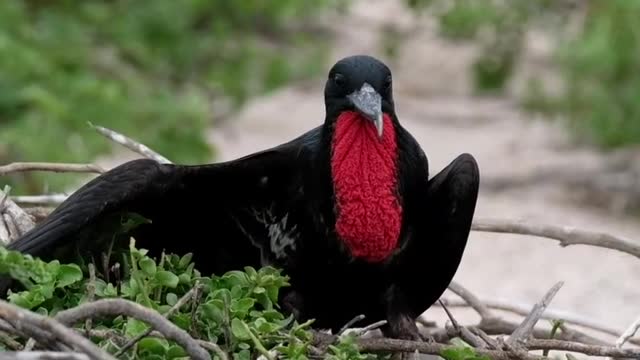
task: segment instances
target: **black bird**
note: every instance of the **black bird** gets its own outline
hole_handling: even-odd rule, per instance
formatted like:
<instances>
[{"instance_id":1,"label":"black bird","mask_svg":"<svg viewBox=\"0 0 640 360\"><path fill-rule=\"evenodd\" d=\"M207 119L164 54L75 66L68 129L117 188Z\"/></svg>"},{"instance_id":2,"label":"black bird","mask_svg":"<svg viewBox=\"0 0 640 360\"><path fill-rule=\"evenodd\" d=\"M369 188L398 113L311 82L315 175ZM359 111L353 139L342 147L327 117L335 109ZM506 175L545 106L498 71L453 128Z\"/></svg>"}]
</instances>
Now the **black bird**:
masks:
<instances>
[{"instance_id":1,"label":"black bird","mask_svg":"<svg viewBox=\"0 0 640 360\"><path fill-rule=\"evenodd\" d=\"M163 250L173 253L193 252L195 265L203 274L220 273L249 265L256 267L271 265L282 269L290 278L291 286L282 290L282 307L300 320L314 319L318 328L337 330L358 314L364 314L368 322L388 320L384 331L387 336L406 339L420 339L414 319L428 309L446 289L459 266L467 241L478 195L479 171L475 159L464 152L433 178L429 179L428 161L419 144L399 123L392 94L392 74L384 63L370 56L359 55L341 59L330 69L324 91L326 110L324 123L286 143L231 161L202 165L161 164L147 158L127 162L93 179L74 193L42 222L8 247L44 259L60 256L55 252L71 244L86 251L104 250L97 239L110 222L117 221L123 213L136 213L150 220L132 231L138 245L157 255Z\"/></svg>"}]
</instances>

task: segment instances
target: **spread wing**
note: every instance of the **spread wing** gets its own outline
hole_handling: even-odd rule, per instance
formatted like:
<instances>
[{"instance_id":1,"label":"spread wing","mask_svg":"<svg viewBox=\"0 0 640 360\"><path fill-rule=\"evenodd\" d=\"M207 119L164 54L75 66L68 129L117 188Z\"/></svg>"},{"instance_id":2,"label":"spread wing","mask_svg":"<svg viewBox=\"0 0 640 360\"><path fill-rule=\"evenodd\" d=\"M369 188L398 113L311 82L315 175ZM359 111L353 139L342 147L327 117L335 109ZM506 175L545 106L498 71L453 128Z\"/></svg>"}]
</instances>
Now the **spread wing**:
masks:
<instances>
[{"instance_id":1,"label":"spread wing","mask_svg":"<svg viewBox=\"0 0 640 360\"><path fill-rule=\"evenodd\" d=\"M197 265L203 272L220 271L239 266L250 265L257 266L273 258L272 247L279 245L269 233L275 226L281 235L295 226L291 218L287 219L287 210L301 194L303 167L318 144L320 126L287 143L232 161L203 165L184 165L162 164L146 159L134 160L119 166L93 179L74 193L42 222L7 247L43 258L55 256L56 251L70 244L89 250L103 250L107 245L98 239L115 225L121 225L126 216L136 214L150 221L123 235L134 235L138 246L159 254L163 250L183 253L192 252ZM112 240L117 232L107 232L107 238Z\"/></svg>"}]
</instances>

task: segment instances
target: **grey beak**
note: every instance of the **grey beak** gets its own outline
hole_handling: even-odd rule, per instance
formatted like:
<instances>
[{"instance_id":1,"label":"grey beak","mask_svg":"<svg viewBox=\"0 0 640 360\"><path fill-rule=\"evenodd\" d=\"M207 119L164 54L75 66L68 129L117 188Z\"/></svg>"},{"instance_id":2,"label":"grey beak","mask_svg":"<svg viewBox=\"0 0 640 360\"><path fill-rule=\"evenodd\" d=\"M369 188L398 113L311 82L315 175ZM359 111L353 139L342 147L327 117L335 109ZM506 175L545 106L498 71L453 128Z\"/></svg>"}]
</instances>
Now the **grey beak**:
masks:
<instances>
[{"instance_id":1,"label":"grey beak","mask_svg":"<svg viewBox=\"0 0 640 360\"><path fill-rule=\"evenodd\" d=\"M381 106L381 97L372 86L365 82L362 86L360 90L355 91L351 94L348 97L354 105L357 110L367 118L373 122L376 128L378 135L381 139L383 131L383 116Z\"/></svg>"}]
</instances>

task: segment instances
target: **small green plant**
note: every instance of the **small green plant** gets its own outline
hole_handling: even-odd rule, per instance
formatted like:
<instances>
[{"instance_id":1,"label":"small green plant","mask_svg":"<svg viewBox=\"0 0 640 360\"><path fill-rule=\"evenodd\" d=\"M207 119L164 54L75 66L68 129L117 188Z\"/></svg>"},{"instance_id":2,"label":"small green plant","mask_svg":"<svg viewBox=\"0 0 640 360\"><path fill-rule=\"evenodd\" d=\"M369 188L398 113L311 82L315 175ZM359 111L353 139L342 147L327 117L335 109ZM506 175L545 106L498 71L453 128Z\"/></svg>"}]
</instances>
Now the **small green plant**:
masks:
<instances>
[{"instance_id":1,"label":"small green plant","mask_svg":"<svg viewBox=\"0 0 640 360\"><path fill-rule=\"evenodd\" d=\"M299 323L291 316L284 316L277 303L280 291L289 285L287 277L274 267L255 269L251 267L218 275L205 276L196 269L191 261L192 255L163 254L159 259L152 258L145 249L138 249L133 238L123 260L121 280L108 282L99 271L93 278L85 266L62 264L56 260L48 262L0 247L0 273L9 275L24 288L9 294L8 301L23 308L45 315L53 316L60 311L74 307L89 301L89 287L93 287L93 299L118 298L130 300L164 314L195 286L200 286L202 297L180 308L170 316L169 320L198 339L216 344L235 360L249 360L261 355L272 359L271 351L276 351L282 359L309 359L312 336L310 331L313 321ZM133 318L115 316L111 318L94 319L91 329L108 333L109 337L91 336L93 342L110 353L116 353L123 347L123 339L131 339L149 330L148 324ZM123 355L128 359L185 359L187 355L182 347L172 341L150 335L145 337ZM326 357L331 360L359 360L374 359L373 355L360 353L352 337L345 337L329 348ZM26 340L15 337L15 341L22 342Z\"/></svg>"}]
</instances>

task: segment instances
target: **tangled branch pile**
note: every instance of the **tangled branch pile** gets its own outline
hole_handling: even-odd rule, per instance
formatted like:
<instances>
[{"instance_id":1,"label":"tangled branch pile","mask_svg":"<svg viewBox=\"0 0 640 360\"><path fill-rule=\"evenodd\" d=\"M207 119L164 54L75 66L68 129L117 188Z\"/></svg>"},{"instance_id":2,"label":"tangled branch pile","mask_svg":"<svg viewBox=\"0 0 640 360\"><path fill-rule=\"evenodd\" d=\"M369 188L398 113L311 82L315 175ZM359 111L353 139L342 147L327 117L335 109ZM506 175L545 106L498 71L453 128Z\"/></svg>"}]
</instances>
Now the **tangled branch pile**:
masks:
<instances>
[{"instance_id":1,"label":"tangled branch pile","mask_svg":"<svg viewBox=\"0 0 640 360\"><path fill-rule=\"evenodd\" d=\"M191 254L163 254L160 259L150 258L144 249L138 249L133 238L128 249L110 254L111 259L118 259L114 267L105 267L94 264L62 264L58 261L47 262L0 247L0 273L8 274L23 286L24 290L10 294L6 300L0 300L0 351L13 351L21 358L39 359L54 355L67 359L167 359L180 358L234 360L246 360L258 358L262 360L323 358L332 360L371 359L398 353L436 354L448 360L495 359L545 359L553 352L572 353L615 358L640 358L640 338L633 338L640 325L640 318L623 333L579 316L547 308L563 283L557 283L536 305L528 306L480 299L455 282L448 287L459 299L443 299L438 303L448 314L451 322L442 328L424 321L420 326L426 341L422 342L383 338L377 329L383 322L354 330L350 322L337 334L330 334L313 329L313 321L301 323L279 311L277 300L280 289L288 285L288 278L277 269L269 267L258 269L251 268L210 276L200 273L191 262ZM507 232L557 239L562 246L580 244L612 249L640 258L640 247L630 241L609 235L564 227L505 221L477 219L473 226L474 231ZM0 193L0 241L6 243L28 230L48 212L38 208L20 208L6 190ZM104 170L91 165L65 164L19 163L0 167L0 174L18 171L43 170L85 172L100 172ZM148 157L169 161L131 139L100 127L100 133ZM448 309L461 306L473 308L480 316L480 322L472 326L462 326ZM512 322L497 316L493 309L507 310L525 316L521 322ZM576 327L587 328L595 332L618 337L616 344L579 331ZM548 331L537 325L541 318L553 320L553 328Z\"/></svg>"}]
</instances>

